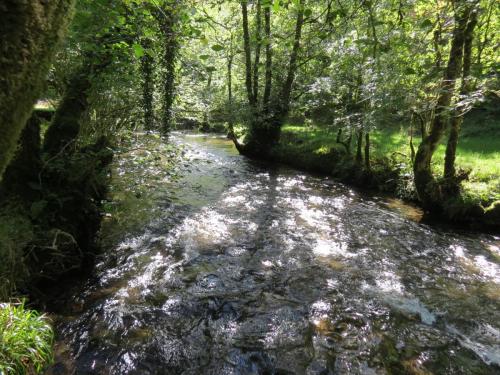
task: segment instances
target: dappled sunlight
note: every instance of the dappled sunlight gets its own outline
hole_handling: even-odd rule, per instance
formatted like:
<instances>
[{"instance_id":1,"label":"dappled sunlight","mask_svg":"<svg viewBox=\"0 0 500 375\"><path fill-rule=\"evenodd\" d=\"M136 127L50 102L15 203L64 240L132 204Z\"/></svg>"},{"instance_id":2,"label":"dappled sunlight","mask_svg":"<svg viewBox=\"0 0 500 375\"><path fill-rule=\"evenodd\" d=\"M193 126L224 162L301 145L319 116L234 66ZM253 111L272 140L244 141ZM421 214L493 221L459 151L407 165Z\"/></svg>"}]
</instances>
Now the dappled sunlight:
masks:
<instances>
[{"instance_id":1,"label":"dappled sunlight","mask_svg":"<svg viewBox=\"0 0 500 375\"><path fill-rule=\"evenodd\" d=\"M327 257L325 256L342 257L351 257L356 255L354 254L346 252L347 246L345 243L339 242L336 243L331 241L326 241L319 238L313 248L313 253L318 256Z\"/></svg>"},{"instance_id":2,"label":"dappled sunlight","mask_svg":"<svg viewBox=\"0 0 500 375\"><path fill-rule=\"evenodd\" d=\"M229 239L230 234L228 230L229 221L228 218L223 216L212 210L207 210L193 218L188 218L182 225L180 238L187 252L188 252L199 247L210 247Z\"/></svg>"},{"instance_id":3,"label":"dappled sunlight","mask_svg":"<svg viewBox=\"0 0 500 375\"><path fill-rule=\"evenodd\" d=\"M500 266L496 263L489 260L483 255L470 255L464 247L460 245L451 245L450 248L453 252L456 259L470 272L481 276L494 282L498 283L500 289ZM490 245L489 249L495 249L496 245Z\"/></svg>"},{"instance_id":4,"label":"dappled sunlight","mask_svg":"<svg viewBox=\"0 0 500 375\"><path fill-rule=\"evenodd\" d=\"M221 362L224 374L239 368L265 368L270 363L280 363L283 368L293 368L296 373L306 373L307 368L324 368L334 354L336 370L367 374L378 372L389 343L395 342L394 354L410 348L412 355L401 361L403 368L422 369L436 356L445 355L453 359L469 361L477 355L485 363L499 364L498 327L494 314L500 300L499 289L498 242L488 236L471 239L455 234L441 233L409 219L402 204L369 199L330 180L297 173L287 168L268 170L224 151L202 137L187 137L186 153L201 141L202 149L192 153L194 164L183 171L177 182L171 185L172 197L165 201L160 193L153 202L159 207L141 233L132 233L116 242L113 248L97 266L96 282L74 302L85 312L66 323L64 333L73 343L79 367L88 368L87 355L100 365L117 356L117 342L121 352L117 367L142 369L145 361L167 361L175 370L203 358L217 368Z\"/></svg>"}]
</instances>

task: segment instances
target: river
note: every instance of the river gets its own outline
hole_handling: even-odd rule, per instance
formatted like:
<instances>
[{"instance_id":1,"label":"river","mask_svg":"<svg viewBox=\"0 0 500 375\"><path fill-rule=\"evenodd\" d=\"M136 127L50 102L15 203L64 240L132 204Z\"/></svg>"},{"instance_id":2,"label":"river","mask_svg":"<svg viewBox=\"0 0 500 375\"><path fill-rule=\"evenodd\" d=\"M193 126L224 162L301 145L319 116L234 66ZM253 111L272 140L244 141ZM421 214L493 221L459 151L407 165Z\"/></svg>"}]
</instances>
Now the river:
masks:
<instances>
[{"instance_id":1,"label":"river","mask_svg":"<svg viewBox=\"0 0 500 375\"><path fill-rule=\"evenodd\" d=\"M91 278L71 297L67 311L57 316L57 364L48 372L54 374L478 374L500 374L500 237L435 228L415 221L419 211L380 197L367 196L331 179L307 174L282 166L272 166L240 157L230 142L222 137L176 134L170 139L175 148L183 148L183 160L174 172L161 173L161 163L168 162L168 151L156 137L138 136L137 149L119 157L115 163L112 211L103 226L104 251ZM155 148L158 155L146 149Z\"/></svg>"}]
</instances>

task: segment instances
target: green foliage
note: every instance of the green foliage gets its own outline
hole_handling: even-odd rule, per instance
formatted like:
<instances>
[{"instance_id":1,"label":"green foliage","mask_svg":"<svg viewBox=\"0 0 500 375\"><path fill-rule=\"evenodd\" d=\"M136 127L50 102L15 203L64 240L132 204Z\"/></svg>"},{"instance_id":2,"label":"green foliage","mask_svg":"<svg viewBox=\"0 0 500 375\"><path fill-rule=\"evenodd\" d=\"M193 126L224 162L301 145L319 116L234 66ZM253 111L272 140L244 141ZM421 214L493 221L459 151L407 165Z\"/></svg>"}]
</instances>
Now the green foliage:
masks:
<instances>
[{"instance_id":1,"label":"green foliage","mask_svg":"<svg viewBox=\"0 0 500 375\"><path fill-rule=\"evenodd\" d=\"M140 57L144 56L144 48L139 44L135 43L134 45L133 43L134 54L136 58L142 58Z\"/></svg>"},{"instance_id":2,"label":"green foliage","mask_svg":"<svg viewBox=\"0 0 500 375\"><path fill-rule=\"evenodd\" d=\"M51 363L53 356L53 347L54 335L51 327L46 317L33 310L26 309L23 301L22 303L4 303L0 304L0 373L4 374L38 374L43 372L47 365Z\"/></svg>"}]
</instances>

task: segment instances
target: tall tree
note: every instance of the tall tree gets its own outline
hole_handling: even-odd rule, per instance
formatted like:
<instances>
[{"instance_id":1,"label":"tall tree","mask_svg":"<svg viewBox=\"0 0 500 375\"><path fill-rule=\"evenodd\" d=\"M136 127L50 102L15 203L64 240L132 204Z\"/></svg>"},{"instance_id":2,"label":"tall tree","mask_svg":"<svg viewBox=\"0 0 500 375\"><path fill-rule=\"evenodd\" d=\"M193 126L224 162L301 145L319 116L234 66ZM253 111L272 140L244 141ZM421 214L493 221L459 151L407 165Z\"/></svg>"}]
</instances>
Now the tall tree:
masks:
<instances>
[{"instance_id":1,"label":"tall tree","mask_svg":"<svg viewBox=\"0 0 500 375\"><path fill-rule=\"evenodd\" d=\"M466 39L466 33L471 15L475 5L464 0L455 1L455 24L447 66L441 84L433 121L428 135L424 137L416 153L414 164L414 172L415 184L418 195L425 208L433 208L441 206L444 197L442 195L441 190L438 186L432 173L431 164L432 158L436 149L444 134L449 117L450 111L450 107L455 90L456 82L460 75L462 67L464 48L464 43Z\"/></svg>"},{"instance_id":2,"label":"tall tree","mask_svg":"<svg viewBox=\"0 0 500 375\"><path fill-rule=\"evenodd\" d=\"M173 113L173 105L175 98L175 70L179 49L179 24L178 15L181 5L179 0L166 0L163 9L159 10L157 14L163 38L163 43L164 55L161 62L163 69L162 115L161 117L162 121L161 127L163 133L168 134L172 127Z\"/></svg>"},{"instance_id":3,"label":"tall tree","mask_svg":"<svg viewBox=\"0 0 500 375\"><path fill-rule=\"evenodd\" d=\"M252 80L252 67L251 52L250 37L248 17L248 1L245 0L241 2L242 16L243 37L244 43L245 65L245 81L247 93L247 96L250 107L255 108L256 102L254 95Z\"/></svg>"},{"instance_id":4,"label":"tall tree","mask_svg":"<svg viewBox=\"0 0 500 375\"><path fill-rule=\"evenodd\" d=\"M266 62L265 66L266 70L265 75L265 84L263 100L263 105L265 113L268 113L269 109L270 101L272 86L272 55L271 32L271 9L270 4L264 8L265 20L265 35L266 57Z\"/></svg>"},{"instance_id":5,"label":"tall tree","mask_svg":"<svg viewBox=\"0 0 500 375\"><path fill-rule=\"evenodd\" d=\"M289 114L292 91L298 64L298 57L304 22L304 16L305 0L298 0L293 43L286 72L286 78L281 88L280 97L271 109L270 104L272 57L270 42L270 15L269 4L265 5L266 51L266 78L264 98L264 106L259 113L254 83L252 77L252 69L250 35L249 31L247 1L241 1L244 49L245 55L245 81L248 101L251 109L250 131L245 145L238 144L235 138L236 145L240 152L253 157L265 157L279 141L283 122Z\"/></svg>"},{"instance_id":6,"label":"tall tree","mask_svg":"<svg viewBox=\"0 0 500 375\"><path fill-rule=\"evenodd\" d=\"M259 71L261 48L262 43L261 30L262 26L261 11L261 0L257 0L256 23L256 44L254 60L253 83L253 96L257 105L259 101Z\"/></svg>"},{"instance_id":7,"label":"tall tree","mask_svg":"<svg viewBox=\"0 0 500 375\"><path fill-rule=\"evenodd\" d=\"M154 97L154 74L155 62L151 52L149 51L152 44L150 40L144 39L142 44L146 51L141 58L141 68L140 66L142 77L142 98L143 120L143 126L144 130L150 131L154 129L155 125L154 109L154 105L153 101Z\"/></svg>"},{"instance_id":8,"label":"tall tree","mask_svg":"<svg viewBox=\"0 0 500 375\"><path fill-rule=\"evenodd\" d=\"M290 109L290 104L293 85L297 69L298 57L302 33L302 29L304 22L304 10L305 0L299 0L299 4L297 14L293 47L290 56L288 67L286 80L282 88L280 103L279 114L281 118L285 118L288 114Z\"/></svg>"}]
</instances>

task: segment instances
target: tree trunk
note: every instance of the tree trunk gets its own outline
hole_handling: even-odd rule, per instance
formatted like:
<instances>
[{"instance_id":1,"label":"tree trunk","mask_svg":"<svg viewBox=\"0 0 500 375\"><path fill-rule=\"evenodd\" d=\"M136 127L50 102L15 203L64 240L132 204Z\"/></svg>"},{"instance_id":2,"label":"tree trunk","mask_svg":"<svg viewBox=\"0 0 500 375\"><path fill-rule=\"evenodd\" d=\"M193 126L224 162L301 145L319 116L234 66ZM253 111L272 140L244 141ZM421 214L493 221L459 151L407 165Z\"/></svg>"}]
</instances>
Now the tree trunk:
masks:
<instances>
[{"instance_id":1,"label":"tree trunk","mask_svg":"<svg viewBox=\"0 0 500 375\"><path fill-rule=\"evenodd\" d=\"M259 100L259 72L260 56L262 40L261 35L261 23L262 25L261 16L261 0L257 0L256 25L256 44L253 71L253 95L256 105L258 104Z\"/></svg>"},{"instance_id":2,"label":"tree trunk","mask_svg":"<svg viewBox=\"0 0 500 375\"><path fill-rule=\"evenodd\" d=\"M455 112L450 124L450 132L447 144L445 156L444 176L447 178L454 178L456 174L455 167L456 152L460 130L463 120L463 116L460 112L462 108L456 108L454 112ZM462 98L468 95L470 91L470 73L472 53L472 46L474 30L477 23L477 11L472 11L465 33L463 52L463 58L462 79L460 95Z\"/></svg>"},{"instance_id":3,"label":"tree trunk","mask_svg":"<svg viewBox=\"0 0 500 375\"><path fill-rule=\"evenodd\" d=\"M337 134L336 142L338 143L342 143L342 128L339 128Z\"/></svg>"},{"instance_id":4,"label":"tree trunk","mask_svg":"<svg viewBox=\"0 0 500 375\"><path fill-rule=\"evenodd\" d=\"M229 129L229 138L232 138L231 139L235 137L234 130L233 102L232 82L232 78L233 54L228 57L227 68L227 83L228 95L229 123L228 121Z\"/></svg>"},{"instance_id":5,"label":"tree trunk","mask_svg":"<svg viewBox=\"0 0 500 375\"><path fill-rule=\"evenodd\" d=\"M370 171L371 169L370 156L370 145L371 147L370 140L370 134L368 130L365 135L365 150L364 148L365 154L365 167L367 171Z\"/></svg>"},{"instance_id":6,"label":"tree trunk","mask_svg":"<svg viewBox=\"0 0 500 375\"><path fill-rule=\"evenodd\" d=\"M263 106L265 113L269 112L271 92L272 88L272 55L271 32L271 13L270 6L266 6L264 10L265 18L265 24L266 46L266 62L265 85L263 101Z\"/></svg>"},{"instance_id":7,"label":"tree trunk","mask_svg":"<svg viewBox=\"0 0 500 375\"><path fill-rule=\"evenodd\" d=\"M356 163L361 165L363 160L362 152L363 134L363 130L359 130L357 134L357 146L356 159Z\"/></svg>"},{"instance_id":8,"label":"tree trunk","mask_svg":"<svg viewBox=\"0 0 500 375\"><path fill-rule=\"evenodd\" d=\"M141 59L142 87L142 105L144 113L143 122L144 120L143 126L144 130L149 131L154 130L154 111L153 102L154 84L153 79L154 61L153 57L146 53Z\"/></svg>"},{"instance_id":9,"label":"tree trunk","mask_svg":"<svg viewBox=\"0 0 500 375\"><path fill-rule=\"evenodd\" d=\"M248 31L247 1L242 1L244 43L245 51L246 79L247 94L253 116L250 126L249 142L245 145L239 145L235 142L240 152L248 156L258 158L267 158L273 146L279 142L282 124L289 111L293 83L297 67L297 62L304 19L304 6L305 0L300 0L297 16L293 49L291 53L287 76L277 108L270 116L265 113L257 113L256 103L252 86L252 76L250 46L250 41Z\"/></svg>"},{"instance_id":10,"label":"tree trunk","mask_svg":"<svg viewBox=\"0 0 500 375\"><path fill-rule=\"evenodd\" d=\"M252 68L251 53L250 38L248 22L248 14L247 1L245 0L241 2L242 13L243 31L244 46L246 75L245 78L248 102L249 102L251 108L254 109L256 104L254 94L253 96L252 75Z\"/></svg>"},{"instance_id":11,"label":"tree trunk","mask_svg":"<svg viewBox=\"0 0 500 375\"><path fill-rule=\"evenodd\" d=\"M208 74L207 84L205 90L204 100L207 105L205 105L205 107L203 115L203 121L202 125L201 130L205 132L209 132L210 130L210 106L207 104L210 104L211 94L212 76L212 72L211 70Z\"/></svg>"},{"instance_id":12,"label":"tree trunk","mask_svg":"<svg viewBox=\"0 0 500 375\"><path fill-rule=\"evenodd\" d=\"M290 58L286 80L282 90L281 98L280 103L280 116L283 120L288 115L290 107L290 100L297 67L298 53L300 48L300 44L304 19L304 8L305 0L299 0L299 6L296 23L294 42L293 48L291 53Z\"/></svg>"},{"instance_id":13,"label":"tree trunk","mask_svg":"<svg viewBox=\"0 0 500 375\"><path fill-rule=\"evenodd\" d=\"M413 137L414 129L413 131L414 125L414 117L412 114L410 121L410 139L409 143L410 149L410 157L413 164L415 157L415 150L413 142Z\"/></svg>"},{"instance_id":14,"label":"tree trunk","mask_svg":"<svg viewBox=\"0 0 500 375\"><path fill-rule=\"evenodd\" d=\"M42 167L41 154L40 126L42 119L34 110L31 116L22 132L19 142L19 146L14 158L8 166L5 171L1 185L0 191L2 199L13 196L21 197L21 202L29 205L39 197L40 191L35 188L38 183L38 175Z\"/></svg>"},{"instance_id":15,"label":"tree trunk","mask_svg":"<svg viewBox=\"0 0 500 375\"><path fill-rule=\"evenodd\" d=\"M172 127L173 114L172 109L175 96L175 68L179 46L175 29L177 24L176 15L174 14L175 10L168 9L164 9L160 16L161 17L160 26L163 34L164 50L164 55L162 63L164 72L163 80L162 121L161 129L164 134L168 134Z\"/></svg>"},{"instance_id":16,"label":"tree trunk","mask_svg":"<svg viewBox=\"0 0 500 375\"><path fill-rule=\"evenodd\" d=\"M440 46L442 41L442 23L439 14L438 15L438 21L437 19L438 26L435 30L433 36L433 43L435 54L435 65L437 69L440 69L442 64L442 55Z\"/></svg>"},{"instance_id":17,"label":"tree trunk","mask_svg":"<svg viewBox=\"0 0 500 375\"><path fill-rule=\"evenodd\" d=\"M71 152L75 150L75 142L80 130L80 121L83 114L88 108L88 91L91 87L90 77L92 72L92 67L90 63L86 63L71 77L61 102L57 108L53 119L45 134L44 141L43 150L49 157L53 157L63 152Z\"/></svg>"},{"instance_id":18,"label":"tree trunk","mask_svg":"<svg viewBox=\"0 0 500 375\"><path fill-rule=\"evenodd\" d=\"M50 64L59 43L65 32L72 15L74 0L29 1L9 0L3 0L0 6L0 109L0 179L13 156L17 146L20 135L42 90Z\"/></svg>"},{"instance_id":19,"label":"tree trunk","mask_svg":"<svg viewBox=\"0 0 500 375\"><path fill-rule=\"evenodd\" d=\"M449 109L452 97L454 93L456 80L459 76L462 65L463 49L466 28L471 10L471 6L465 5L460 6L461 1L455 15L455 24L449 58L441 85L434 118L429 133L422 141L415 156L414 169L415 186L419 197L424 207L429 208L434 208L439 207L442 200L440 192L434 188L435 182L431 168L431 163L433 155L442 137L447 124Z\"/></svg>"}]
</instances>

